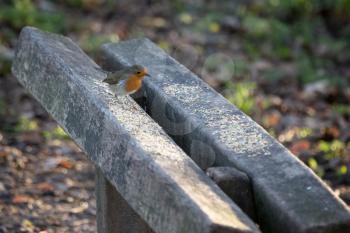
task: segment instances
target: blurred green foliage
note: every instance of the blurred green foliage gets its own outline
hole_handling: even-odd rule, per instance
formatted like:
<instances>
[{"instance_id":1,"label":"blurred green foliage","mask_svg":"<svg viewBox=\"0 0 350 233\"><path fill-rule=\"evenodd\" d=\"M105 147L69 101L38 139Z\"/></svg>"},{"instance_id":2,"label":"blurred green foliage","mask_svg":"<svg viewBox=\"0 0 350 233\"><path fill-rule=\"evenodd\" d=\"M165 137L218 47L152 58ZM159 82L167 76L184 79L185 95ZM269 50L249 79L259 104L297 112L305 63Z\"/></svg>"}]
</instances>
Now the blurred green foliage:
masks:
<instances>
[{"instance_id":1,"label":"blurred green foliage","mask_svg":"<svg viewBox=\"0 0 350 233\"><path fill-rule=\"evenodd\" d=\"M50 140L51 139L69 139L69 137L65 132L60 126L57 126L49 130L43 131L42 133L45 138Z\"/></svg>"},{"instance_id":2,"label":"blurred green foliage","mask_svg":"<svg viewBox=\"0 0 350 233\"><path fill-rule=\"evenodd\" d=\"M337 171L337 175L340 176L346 175L348 171L347 166L345 165L343 165L339 167Z\"/></svg>"},{"instance_id":3,"label":"blurred green foliage","mask_svg":"<svg viewBox=\"0 0 350 233\"><path fill-rule=\"evenodd\" d=\"M341 63L344 56L350 49L349 45L350 29L350 1L346 0L331 1L329 0L270 0L268 1L262 1L250 7L240 9L239 13L246 36L244 47L253 60L259 59L264 56L277 61L295 61L298 71L297 75L298 81L303 84L322 79L330 80L331 84L340 85L348 84L347 80L333 71L336 64ZM268 78L283 78L285 75L281 72L275 70L264 75Z\"/></svg>"},{"instance_id":4,"label":"blurred green foliage","mask_svg":"<svg viewBox=\"0 0 350 233\"><path fill-rule=\"evenodd\" d=\"M29 118L24 116L20 116L18 120L18 122L14 129L15 132L25 132L37 130L39 126L37 120L33 119L29 119Z\"/></svg>"},{"instance_id":5,"label":"blurred green foliage","mask_svg":"<svg viewBox=\"0 0 350 233\"><path fill-rule=\"evenodd\" d=\"M346 115L350 116L350 110L349 105L345 104L335 104L333 105L332 106L332 111L337 112L337 113L342 115Z\"/></svg>"},{"instance_id":6,"label":"blurred green foliage","mask_svg":"<svg viewBox=\"0 0 350 233\"><path fill-rule=\"evenodd\" d=\"M235 105L241 110L247 114L252 114L253 109L255 106L255 100L253 95L256 88L256 83L254 82L250 82L246 81L244 82L239 82L235 83L229 82L226 83L227 92L226 92L225 96L229 101Z\"/></svg>"},{"instance_id":7,"label":"blurred green foliage","mask_svg":"<svg viewBox=\"0 0 350 233\"><path fill-rule=\"evenodd\" d=\"M328 141L320 140L316 149L324 154L323 159L327 161L339 162L341 160L339 160L344 154L346 147L345 143L337 139L334 140L330 141ZM320 177L323 177L325 172L323 167L319 166L316 160L317 159L312 158L308 160L309 167L314 170ZM339 164L339 165L334 168L335 170L335 174L340 177L346 175L348 171L348 169L346 165Z\"/></svg>"},{"instance_id":8,"label":"blurred green foliage","mask_svg":"<svg viewBox=\"0 0 350 233\"><path fill-rule=\"evenodd\" d=\"M297 132L297 137L303 139L301 138L305 138L308 137L312 135L312 129L303 127L304 128L300 128Z\"/></svg>"},{"instance_id":9,"label":"blurred green foliage","mask_svg":"<svg viewBox=\"0 0 350 233\"><path fill-rule=\"evenodd\" d=\"M113 42L114 43L119 41L119 39L117 35L115 34L108 35L104 34L100 35L91 35L83 40L80 44L83 50L88 51L89 53L94 55L99 49L101 45L105 43L109 43Z\"/></svg>"},{"instance_id":10,"label":"blurred green foliage","mask_svg":"<svg viewBox=\"0 0 350 233\"><path fill-rule=\"evenodd\" d=\"M325 173L324 168L318 164L317 160L314 158L309 158L307 163L310 168L320 177L323 177Z\"/></svg>"},{"instance_id":11,"label":"blurred green foliage","mask_svg":"<svg viewBox=\"0 0 350 233\"><path fill-rule=\"evenodd\" d=\"M1 7L0 12L0 21L9 24L13 28L18 30L27 25L34 26L50 32L63 32L65 23L64 16L61 12L52 12L41 10L30 0L12 0L11 4Z\"/></svg>"},{"instance_id":12,"label":"blurred green foliage","mask_svg":"<svg viewBox=\"0 0 350 233\"><path fill-rule=\"evenodd\" d=\"M204 17L199 18L199 20L195 21L194 28L196 31L203 32L209 32L216 33L220 31L220 25L218 22L221 17L222 19L222 15L218 13L214 12L216 13L211 12L213 13L206 14Z\"/></svg>"},{"instance_id":13,"label":"blurred green foliage","mask_svg":"<svg viewBox=\"0 0 350 233\"><path fill-rule=\"evenodd\" d=\"M334 159L341 156L345 147L345 143L339 140L334 140L329 142L327 141L320 141L318 145L318 150L324 153L325 153L325 158L329 160Z\"/></svg>"},{"instance_id":14,"label":"blurred green foliage","mask_svg":"<svg viewBox=\"0 0 350 233\"><path fill-rule=\"evenodd\" d=\"M274 67L263 74L265 78L271 80L278 80L287 77L295 77L301 86L311 82L326 79L333 85L341 86L350 84L345 74L336 69L340 65L345 65L349 59L350 47L350 0L277 0L255 1L250 3L237 5L234 13L230 12L235 9L224 6L229 5L229 1L223 1L217 4L213 3L203 4L193 3L189 4L185 1L178 0L171 3L174 9L178 10L178 19L183 26L206 37L206 33L217 33L222 31L221 24L226 16L234 15L238 17L241 25L239 36L242 40L243 47L250 60L247 64L260 60L265 59L278 63L285 62L293 63L295 74L289 75L287 71L280 67Z\"/></svg>"}]
</instances>

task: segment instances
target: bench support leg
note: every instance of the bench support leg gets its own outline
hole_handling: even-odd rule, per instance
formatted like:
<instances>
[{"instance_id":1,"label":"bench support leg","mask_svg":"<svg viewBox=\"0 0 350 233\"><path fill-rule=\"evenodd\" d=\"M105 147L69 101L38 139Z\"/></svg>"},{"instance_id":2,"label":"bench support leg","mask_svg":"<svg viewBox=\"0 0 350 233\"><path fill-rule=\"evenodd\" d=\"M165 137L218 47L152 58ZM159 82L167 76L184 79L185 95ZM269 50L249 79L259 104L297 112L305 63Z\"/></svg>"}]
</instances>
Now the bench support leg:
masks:
<instances>
[{"instance_id":1,"label":"bench support leg","mask_svg":"<svg viewBox=\"0 0 350 233\"><path fill-rule=\"evenodd\" d=\"M96 185L95 187L97 207L97 233L151 233L153 232L150 228L128 204L115 188L114 188L104 176L100 170L100 169L96 167Z\"/></svg>"}]
</instances>

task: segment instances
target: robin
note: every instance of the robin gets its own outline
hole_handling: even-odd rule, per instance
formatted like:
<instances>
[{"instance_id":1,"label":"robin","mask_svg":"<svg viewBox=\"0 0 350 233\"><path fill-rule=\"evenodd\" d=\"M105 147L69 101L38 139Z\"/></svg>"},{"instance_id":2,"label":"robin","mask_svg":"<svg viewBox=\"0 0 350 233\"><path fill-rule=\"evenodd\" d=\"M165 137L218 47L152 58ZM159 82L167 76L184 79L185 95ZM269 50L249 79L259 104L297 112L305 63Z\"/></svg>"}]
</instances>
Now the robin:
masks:
<instances>
[{"instance_id":1,"label":"robin","mask_svg":"<svg viewBox=\"0 0 350 233\"><path fill-rule=\"evenodd\" d=\"M145 76L150 76L147 72L146 68L140 65L134 65L130 66L114 72L106 72L107 74L107 78L102 81L105 82L111 85L115 91L115 95L118 96L122 96L132 94L139 90L141 88L142 84L142 80L143 80Z\"/></svg>"}]
</instances>

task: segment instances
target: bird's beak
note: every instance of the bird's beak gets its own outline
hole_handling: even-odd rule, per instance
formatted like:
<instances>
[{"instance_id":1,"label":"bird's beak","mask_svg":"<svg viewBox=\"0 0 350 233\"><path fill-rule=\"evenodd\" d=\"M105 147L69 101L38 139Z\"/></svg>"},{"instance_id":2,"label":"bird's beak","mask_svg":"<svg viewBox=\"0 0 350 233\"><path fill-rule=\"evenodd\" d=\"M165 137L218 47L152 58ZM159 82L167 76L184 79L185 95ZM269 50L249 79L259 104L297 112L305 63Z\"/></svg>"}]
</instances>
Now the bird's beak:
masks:
<instances>
[{"instance_id":1,"label":"bird's beak","mask_svg":"<svg viewBox=\"0 0 350 233\"><path fill-rule=\"evenodd\" d=\"M145 76L151 77L150 74L146 73Z\"/></svg>"}]
</instances>

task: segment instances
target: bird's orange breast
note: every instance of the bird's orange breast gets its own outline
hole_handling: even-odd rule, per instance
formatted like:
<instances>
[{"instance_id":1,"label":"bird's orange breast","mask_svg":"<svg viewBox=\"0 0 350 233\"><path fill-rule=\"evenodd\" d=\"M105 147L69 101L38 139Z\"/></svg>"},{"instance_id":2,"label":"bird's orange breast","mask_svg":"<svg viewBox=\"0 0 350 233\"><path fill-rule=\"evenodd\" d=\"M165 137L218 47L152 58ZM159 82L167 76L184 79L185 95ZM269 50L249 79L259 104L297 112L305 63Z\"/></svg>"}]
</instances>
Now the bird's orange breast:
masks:
<instances>
[{"instance_id":1,"label":"bird's orange breast","mask_svg":"<svg viewBox=\"0 0 350 233\"><path fill-rule=\"evenodd\" d=\"M142 78L140 78L136 76L133 76L129 78L126 82L125 88L127 92L132 92L136 91L141 88L142 82Z\"/></svg>"}]
</instances>

